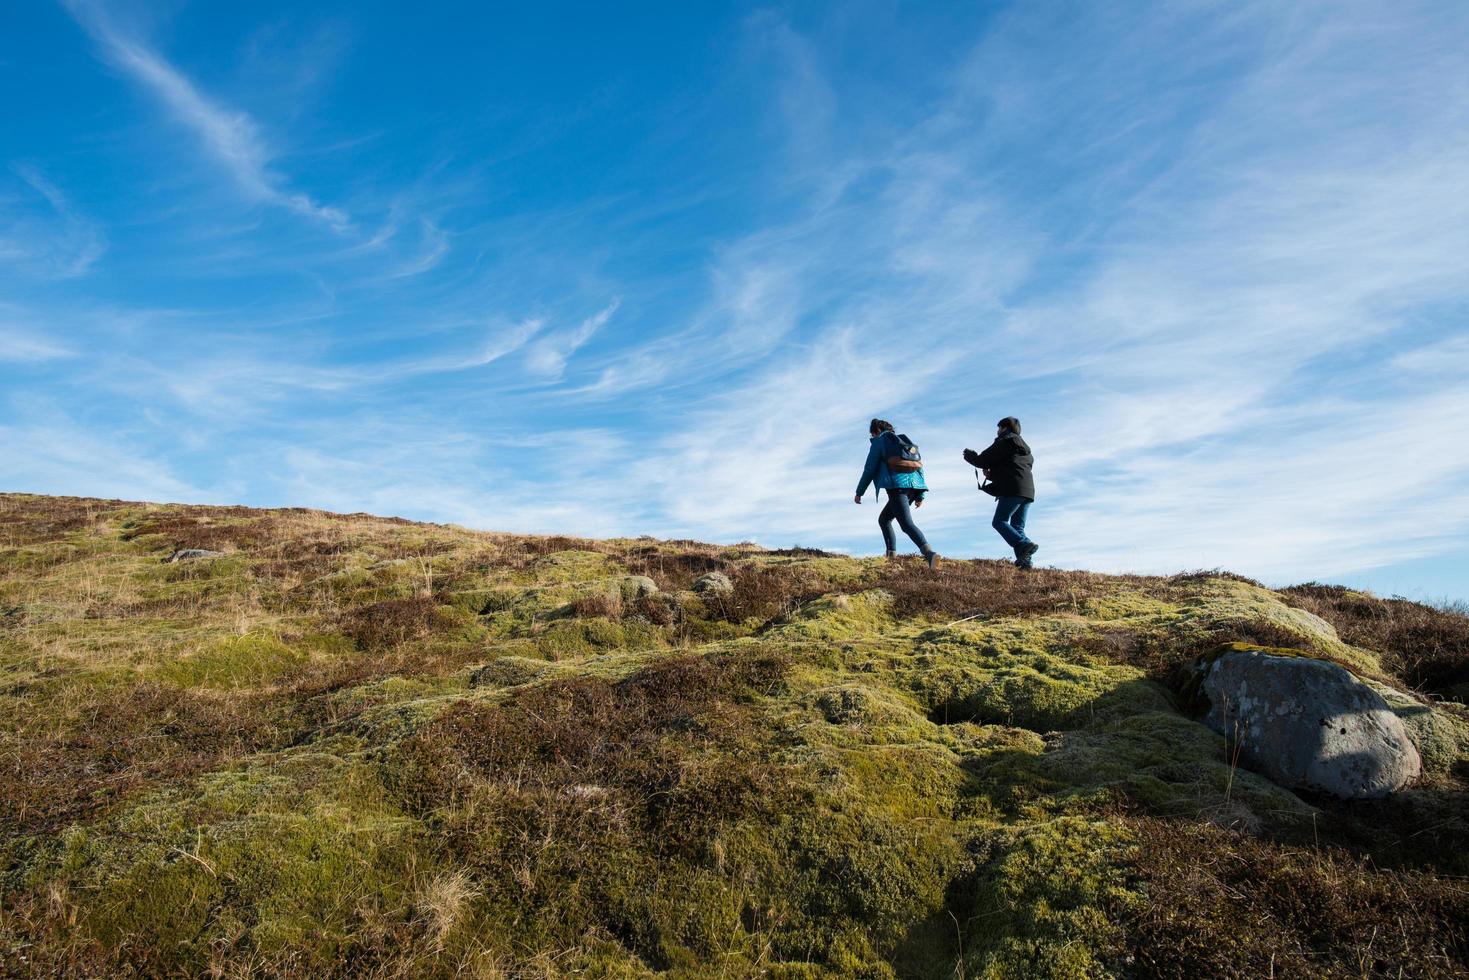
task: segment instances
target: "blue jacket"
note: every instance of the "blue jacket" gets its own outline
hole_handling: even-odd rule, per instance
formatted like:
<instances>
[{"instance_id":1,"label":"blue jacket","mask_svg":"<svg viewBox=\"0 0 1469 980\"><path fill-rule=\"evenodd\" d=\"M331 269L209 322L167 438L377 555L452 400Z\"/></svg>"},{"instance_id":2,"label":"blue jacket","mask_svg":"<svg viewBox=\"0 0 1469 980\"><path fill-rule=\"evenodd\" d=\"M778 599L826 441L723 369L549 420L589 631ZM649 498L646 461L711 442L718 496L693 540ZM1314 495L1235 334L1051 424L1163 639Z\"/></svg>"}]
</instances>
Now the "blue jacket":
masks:
<instances>
[{"instance_id":1,"label":"blue jacket","mask_svg":"<svg viewBox=\"0 0 1469 980\"><path fill-rule=\"evenodd\" d=\"M922 470L907 472L892 472L886 462L887 457L900 454L896 438L886 431L871 439L871 445L855 495L861 497L871 483L880 490L897 489L916 489L926 494L927 489Z\"/></svg>"}]
</instances>

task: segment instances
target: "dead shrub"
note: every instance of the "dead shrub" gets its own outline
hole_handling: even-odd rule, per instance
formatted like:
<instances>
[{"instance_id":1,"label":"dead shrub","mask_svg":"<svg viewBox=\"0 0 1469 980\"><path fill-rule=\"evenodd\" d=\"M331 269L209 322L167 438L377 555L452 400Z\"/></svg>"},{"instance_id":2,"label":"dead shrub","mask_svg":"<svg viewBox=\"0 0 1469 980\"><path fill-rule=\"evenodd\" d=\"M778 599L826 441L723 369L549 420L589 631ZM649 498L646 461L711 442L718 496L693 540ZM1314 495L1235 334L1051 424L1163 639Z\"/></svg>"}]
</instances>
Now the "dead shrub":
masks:
<instances>
[{"instance_id":1,"label":"dead shrub","mask_svg":"<svg viewBox=\"0 0 1469 980\"><path fill-rule=\"evenodd\" d=\"M1412 688L1463 701L1465 685L1469 685L1469 616L1463 606L1435 607L1401 598L1381 599L1338 586L1310 583L1283 589L1281 595L1292 604L1313 613L1330 623L1345 642L1381 653L1387 669Z\"/></svg>"},{"instance_id":2,"label":"dead shrub","mask_svg":"<svg viewBox=\"0 0 1469 980\"><path fill-rule=\"evenodd\" d=\"M654 625L667 626L682 622L684 618L684 610L673 597L663 594L637 597L630 606L624 610L624 614L641 618Z\"/></svg>"},{"instance_id":3,"label":"dead shrub","mask_svg":"<svg viewBox=\"0 0 1469 980\"><path fill-rule=\"evenodd\" d=\"M460 702L406 740L394 787L406 808L437 819L448 851L504 904L486 914L512 916L550 943L569 944L592 932L611 935L653 967L667 969L668 940L647 904L647 880L692 881L717 870L734 881L763 869L724 864L744 859L723 849L730 828L756 820L774 828L777 816L797 808L799 790L776 760L757 697L780 689L789 665L780 657L760 655L674 656L656 662L621 680L585 677L535 683L502 702Z\"/></svg>"},{"instance_id":4,"label":"dead shrub","mask_svg":"<svg viewBox=\"0 0 1469 980\"><path fill-rule=\"evenodd\" d=\"M142 684L82 708L74 722L58 730L54 724L9 732L0 744L0 829L29 833L52 831L91 817L117 801L162 783L182 780L243 755L284 744L292 734L261 697L233 697L226 700L150 683Z\"/></svg>"},{"instance_id":5,"label":"dead shrub","mask_svg":"<svg viewBox=\"0 0 1469 980\"><path fill-rule=\"evenodd\" d=\"M530 537L520 539L519 544L525 553L538 556L566 551L605 551L607 547L601 542L588 539L570 537L561 535Z\"/></svg>"},{"instance_id":6,"label":"dead shrub","mask_svg":"<svg viewBox=\"0 0 1469 980\"><path fill-rule=\"evenodd\" d=\"M428 639L441 623L438 604L431 597L418 597L390 599L350 608L338 614L338 628L342 634L353 639L361 650L382 650L408 642Z\"/></svg>"},{"instance_id":7,"label":"dead shrub","mask_svg":"<svg viewBox=\"0 0 1469 980\"><path fill-rule=\"evenodd\" d=\"M1181 585L1189 585L1219 579L1237 582L1263 588L1263 584L1252 578L1222 569L1199 569L1177 573L1168 577L1166 581L1170 584Z\"/></svg>"},{"instance_id":8,"label":"dead shrub","mask_svg":"<svg viewBox=\"0 0 1469 980\"><path fill-rule=\"evenodd\" d=\"M624 606L620 595L612 592L594 592L579 597L570 604L570 613L577 618L595 618L620 619L624 611Z\"/></svg>"},{"instance_id":9,"label":"dead shrub","mask_svg":"<svg viewBox=\"0 0 1469 980\"><path fill-rule=\"evenodd\" d=\"M507 703L461 702L419 731L406 744L408 778L400 787L416 809L431 810L479 785L496 785L512 839L538 840L554 825L570 837L566 860L575 862L580 834L594 838L617 829L597 821L635 821L642 827L638 839L660 853L699 858L715 827L770 803L776 791L772 765L735 749L750 724L748 702L780 685L789 665L783 659L769 655L700 657L691 655L666 658L618 681L584 677L553 681L530 687ZM505 853L468 853L473 862L497 865L508 857ZM472 837L458 843L474 852Z\"/></svg>"},{"instance_id":10,"label":"dead shrub","mask_svg":"<svg viewBox=\"0 0 1469 980\"><path fill-rule=\"evenodd\" d=\"M1132 958L1127 974L1140 977L1262 977L1463 976L1469 969L1469 891L1462 882L1426 873L1379 869L1372 861L1340 851L1257 839L1204 824L1137 818L1128 821L1139 836L1135 871L1146 889L1147 903L1125 924Z\"/></svg>"},{"instance_id":11,"label":"dead shrub","mask_svg":"<svg viewBox=\"0 0 1469 980\"><path fill-rule=\"evenodd\" d=\"M1116 591L1117 577L1040 568L1025 570L1003 560L944 561L935 572L906 561L888 563L880 574L877 586L893 594L896 615L953 618L978 615L1009 616L1047 613L1077 605L1083 599Z\"/></svg>"},{"instance_id":12,"label":"dead shrub","mask_svg":"<svg viewBox=\"0 0 1469 980\"><path fill-rule=\"evenodd\" d=\"M704 596L705 605L716 618L738 623L752 619L767 622L789 615L801 605L838 588L831 580L817 570L802 564L782 565L753 564L736 568L729 572L733 589L727 593L711 593Z\"/></svg>"},{"instance_id":13,"label":"dead shrub","mask_svg":"<svg viewBox=\"0 0 1469 980\"><path fill-rule=\"evenodd\" d=\"M274 533L273 522L263 517L241 522L219 523L229 509L219 508L204 516L170 512L140 523L124 531L122 536L125 541L148 536L162 537L173 549L248 550L270 542Z\"/></svg>"},{"instance_id":14,"label":"dead shrub","mask_svg":"<svg viewBox=\"0 0 1469 980\"><path fill-rule=\"evenodd\" d=\"M693 545L694 551L666 550L666 546L650 545L635 548L624 557L623 563L630 574L649 576L665 591L678 591L690 589L694 580L707 572L726 569L727 563L715 550L706 545Z\"/></svg>"}]
</instances>

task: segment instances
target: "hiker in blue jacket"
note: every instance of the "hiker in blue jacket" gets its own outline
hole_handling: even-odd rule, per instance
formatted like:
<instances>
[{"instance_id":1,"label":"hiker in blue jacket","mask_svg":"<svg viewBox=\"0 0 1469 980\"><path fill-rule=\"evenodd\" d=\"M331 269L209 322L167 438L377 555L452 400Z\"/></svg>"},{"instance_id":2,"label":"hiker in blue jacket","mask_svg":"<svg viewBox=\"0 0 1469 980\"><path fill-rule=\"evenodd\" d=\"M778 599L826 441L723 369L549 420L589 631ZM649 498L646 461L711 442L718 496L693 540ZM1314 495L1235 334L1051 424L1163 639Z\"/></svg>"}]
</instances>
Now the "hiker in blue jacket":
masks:
<instances>
[{"instance_id":1,"label":"hiker in blue jacket","mask_svg":"<svg viewBox=\"0 0 1469 980\"><path fill-rule=\"evenodd\" d=\"M931 569L936 567L939 556L929 546L923 534L913 521L910 508L920 507L927 491L916 446L894 432L893 426L885 420L872 419L869 428L871 442L865 465L854 496L854 502L860 505L870 483L887 493L888 501L880 513L878 520L885 545L885 556L891 558L896 557L896 540L892 526L894 519L920 551Z\"/></svg>"}]
</instances>

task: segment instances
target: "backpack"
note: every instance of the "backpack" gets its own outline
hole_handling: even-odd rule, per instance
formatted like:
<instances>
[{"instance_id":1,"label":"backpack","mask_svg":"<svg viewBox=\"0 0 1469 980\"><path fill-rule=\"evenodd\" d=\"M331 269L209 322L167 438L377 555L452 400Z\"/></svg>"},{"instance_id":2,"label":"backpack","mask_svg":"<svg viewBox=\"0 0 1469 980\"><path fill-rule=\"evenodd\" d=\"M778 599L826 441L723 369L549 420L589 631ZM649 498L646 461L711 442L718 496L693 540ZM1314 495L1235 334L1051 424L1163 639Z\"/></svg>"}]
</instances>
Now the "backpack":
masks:
<instances>
[{"instance_id":1,"label":"backpack","mask_svg":"<svg viewBox=\"0 0 1469 980\"><path fill-rule=\"evenodd\" d=\"M905 435L901 434L889 433L891 437L888 444L890 448L896 450L896 454L887 456L886 462L890 470L896 472L914 472L922 469L921 453L916 445Z\"/></svg>"}]
</instances>

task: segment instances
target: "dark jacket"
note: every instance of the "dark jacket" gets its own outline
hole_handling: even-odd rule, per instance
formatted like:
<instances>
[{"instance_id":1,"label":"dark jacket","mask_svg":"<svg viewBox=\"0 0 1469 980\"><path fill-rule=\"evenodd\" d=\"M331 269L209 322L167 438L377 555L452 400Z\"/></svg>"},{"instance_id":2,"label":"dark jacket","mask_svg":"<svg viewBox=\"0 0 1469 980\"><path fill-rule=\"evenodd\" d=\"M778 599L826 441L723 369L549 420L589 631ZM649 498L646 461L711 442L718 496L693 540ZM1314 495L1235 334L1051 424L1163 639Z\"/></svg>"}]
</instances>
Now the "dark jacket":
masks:
<instances>
[{"instance_id":1,"label":"dark jacket","mask_svg":"<svg viewBox=\"0 0 1469 980\"><path fill-rule=\"evenodd\" d=\"M997 496L1015 496L1034 501L1035 497L1034 484L1032 473L1033 456L1030 448L1018 433L1007 433L996 438L991 446L978 455L977 462L980 468L988 471Z\"/></svg>"}]
</instances>

